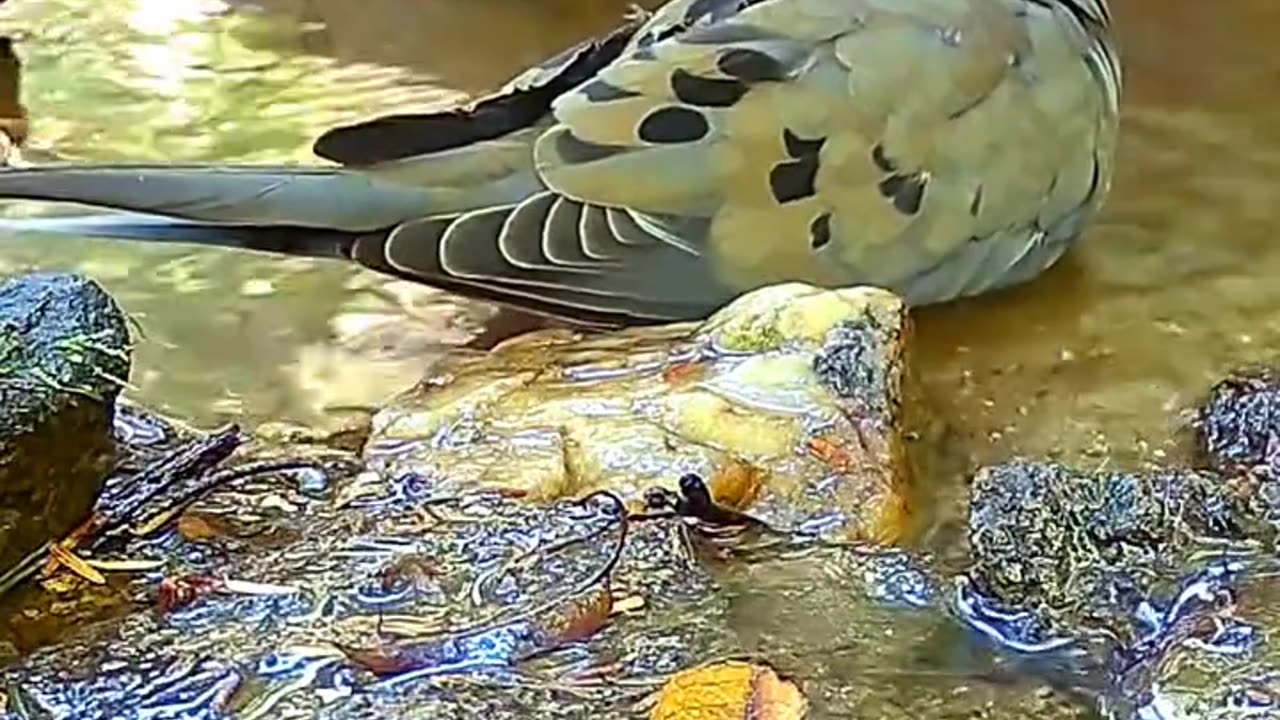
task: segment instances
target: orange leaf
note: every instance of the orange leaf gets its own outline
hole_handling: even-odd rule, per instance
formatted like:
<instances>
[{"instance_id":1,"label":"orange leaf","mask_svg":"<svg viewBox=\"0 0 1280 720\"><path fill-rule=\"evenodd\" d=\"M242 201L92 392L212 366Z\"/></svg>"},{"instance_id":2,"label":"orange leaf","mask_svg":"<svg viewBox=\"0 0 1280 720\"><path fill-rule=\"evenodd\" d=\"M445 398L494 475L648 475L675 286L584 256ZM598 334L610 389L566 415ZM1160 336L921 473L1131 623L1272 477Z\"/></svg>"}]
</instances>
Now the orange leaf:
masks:
<instances>
[{"instance_id":1,"label":"orange leaf","mask_svg":"<svg viewBox=\"0 0 1280 720\"><path fill-rule=\"evenodd\" d=\"M808 445L809 452L837 472L846 472L852 463L851 455L846 449L836 442L820 437L816 437L809 440Z\"/></svg>"},{"instance_id":2,"label":"orange leaf","mask_svg":"<svg viewBox=\"0 0 1280 720\"><path fill-rule=\"evenodd\" d=\"M768 666L736 662L725 663L684 671L672 677L664 687L650 716L650 720L802 720L807 714L807 701L795 684L781 678Z\"/></svg>"},{"instance_id":3,"label":"orange leaf","mask_svg":"<svg viewBox=\"0 0 1280 720\"><path fill-rule=\"evenodd\" d=\"M572 600L561 615L555 619L556 637L561 642L573 642L590 637L598 631L607 623L612 607L612 595L606 586L583 597Z\"/></svg>"},{"instance_id":4,"label":"orange leaf","mask_svg":"<svg viewBox=\"0 0 1280 720\"><path fill-rule=\"evenodd\" d=\"M756 502L764 486L765 471L751 464L738 460L734 460L717 471L711 481L709 489L716 503L740 512L745 511Z\"/></svg>"},{"instance_id":5,"label":"orange leaf","mask_svg":"<svg viewBox=\"0 0 1280 720\"><path fill-rule=\"evenodd\" d=\"M667 367L662 374L663 380L669 385L679 387L700 378L706 371L706 366L701 363L694 362L674 365Z\"/></svg>"}]
</instances>

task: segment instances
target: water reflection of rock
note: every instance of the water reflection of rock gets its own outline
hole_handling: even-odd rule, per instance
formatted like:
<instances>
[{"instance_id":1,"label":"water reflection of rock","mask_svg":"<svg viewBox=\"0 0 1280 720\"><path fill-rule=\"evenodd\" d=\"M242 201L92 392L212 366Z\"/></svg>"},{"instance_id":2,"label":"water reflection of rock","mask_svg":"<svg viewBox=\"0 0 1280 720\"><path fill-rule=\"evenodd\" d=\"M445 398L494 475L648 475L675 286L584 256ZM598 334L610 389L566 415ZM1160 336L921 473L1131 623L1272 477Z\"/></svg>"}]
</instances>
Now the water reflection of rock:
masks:
<instances>
[{"instance_id":1,"label":"water reflection of rock","mask_svg":"<svg viewBox=\"0 0 1280 720\"><path fill-rule=\"evenodd\" d=\"M21 89L22 64L14 49L12 39L6 36L0 36L0 165L13 164L19 160L19 149L26 141L29 131L29 123L26 109L22 102Z\"/></svg>"}]
</instances>

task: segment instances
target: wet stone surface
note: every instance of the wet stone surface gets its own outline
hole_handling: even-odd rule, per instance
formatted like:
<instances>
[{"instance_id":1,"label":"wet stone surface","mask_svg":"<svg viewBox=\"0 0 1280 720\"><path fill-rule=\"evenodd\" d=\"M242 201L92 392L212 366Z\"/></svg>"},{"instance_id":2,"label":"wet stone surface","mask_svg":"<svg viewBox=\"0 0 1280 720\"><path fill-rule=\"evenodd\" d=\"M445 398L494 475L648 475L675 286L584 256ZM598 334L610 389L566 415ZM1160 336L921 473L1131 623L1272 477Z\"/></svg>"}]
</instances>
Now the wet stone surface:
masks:
<instances>
[{"instance_id":1,"label":"wet stone surface","mask_svg":"<svg viewBox=\"0 0 1280 720\"><path fill-rule=\"evenodd\" d=\"M781 659L825 652L830 642L876 651L877 666L911 654L907 624L901 647L882 641L892 610L914 608L925 628L952 622L929 608L936 599L935 582L902 552L850 547L810 548L798 562L786 559L788 547L749 538L726 546L681 519L623 520L623 506L610 494L538 507L491 492L445 493L414 475L379 482L368 472L334 477L324 499L302 491L296 477L266 476L223 487L185 513L175 529L103 556L158 563L130 577L125 590L140 609L122 618L86 624L54 646L37 652L0 676L13 718L19 706L63 717L254 717L267 716L465 718L481 711L492 717L634 717L671 673L729 656L753 652ZM737 619L758 618L770 608L827 613L839 635L745 634ZM838 615L867 613L868 621L851 627L835 624ZM855 697L819 699L820 707L851 708Z\"/></svg>"},{"instance_id":2,"label":"wet stone surface","mask_svg":"<svg viewBox=\"0 0 1280 720\"><path fill-rule=\"evenodd\" d=\"M782 285L747 294L703 323L639 329L585 337L562 331L533 334L509 341L487 356L447 358L421 386L391 403L376 416L365 456L381 474L417 473L454 487L498 487L542 502L608 488L630 502L651 486L669 486L685 472L706 476L717 499L776 525L890 543L909 534L912 516L907 439L914 430L902 400L910 391L906 352L910 329L903 303L884 291L862 288L826 292L802 285Z\"/></svg>"},{"instance_id":3,"label":"wet stone surface","mask_svg":"<svg viewBox=\"0 0 1280 720\"><path fill-rule=\"evenodd\" d=\"M1253 475L1174 469L1143 473L1089 472L1051 463L1016 462L985 469L975 479L970 515L971 569L957 580L956 610L974 630L1020 657L1026 665L1116 720L1271 717L1280 710L1276 700L1277 650L1267 631L1278 623L1274 609L1280 565L1275 553L1275 527L1261 491L1268 486Z\"/></svg>"},{"instance_id":4,"label":"wet stone surface","mask_svg":"<svg viewBox=\"0 0 1280 720\"><path fill-rule=\"evenodd\" d=\"M62 536L87 515L115 458L111 432L115 399L130 370L130 340L124 314L98 284L74 275L47 274L21 277L0 285L0 573L44 542Z\"/></svg>"},{"instance_id":5,"label":"wet stone surface","mask_svg":"<svg viewBox=\"0 0 1280 720\"><path fill-rule=\"evenodd\" d=\"M546 334L509 343L492 358L463 359L376 417L362 458L330 446L322 467L246 476L220 485L165 526L81 551L107 570L109 590L125 601L108 614L93 613L91 588L65 572L31 589L14 615L58 614L76 621L0 675L8 718L31 712L80 718L171 717L631 718L650 709L672 674L737 657L756 658L795 678L815 717L909 710L919 718L951 718L955 694L976 711L993 706L1035 713L1068 701L1034 678L1009 682L998 648L982 645L952 610L951 591L922 558L864 541L903 536L907 477L901 412L908 328L897 300L876 291L819 292L791 285L747 296L704 324L571 340ZM238 461L321 451L326 439L277 432L236 452ZM132 414L122 426L141 465L165 454L165 429ZM940 693L905 697L886 677L930 676Z\"/></svg>"},{"instance_id":6,"label":"wet stone surface","mask_svg":"<svg viewBox=\"0 0 1280 720\"><path fill-rule=\"evenodd\" d=\"M1222 469L1243 471L1262 470L1275 474L1280 470L1280 373L1268 368L1257 368L1236 374L1216 384L1198 413L1194 424L1202 451L1211 463Z\"/></svg>"},{"instance_id":7,"label":"wet stone surface","mask_svg":"<svg viewBox=\"0 0 1280 720\"><path fill-rule=\"evenodd\" d=\"M63 571L27 587L5 614L32 624L51 617L55 634L20 631L25 656L0 672L0 717L153 718L629 718L678 714L688 691L690 708L768 709L781 717L1027 718L1248 718L1280 712L1280 656L1267 638L1279 605L1268 457L1273 440L1268 383L1218 385L1195 423L1212 469L1090 471L1050 462L1015 461L981 470L971 486L968 567L944 567L929 555L875 541L909 538L907 325L893 299L873 291L817 292L792 285L746 296L706 323L588 337L548 332L507 342L491 356L460 357L373 417L332 436L276 427L237 446L227 466L259 468L220 483L173 517L143 511L133 530L79 551L108 575L103 587ZM102 495L117 498L183 443L213 442L123 404L115 422L123 459Z\"/></svg>"}]
</instances>

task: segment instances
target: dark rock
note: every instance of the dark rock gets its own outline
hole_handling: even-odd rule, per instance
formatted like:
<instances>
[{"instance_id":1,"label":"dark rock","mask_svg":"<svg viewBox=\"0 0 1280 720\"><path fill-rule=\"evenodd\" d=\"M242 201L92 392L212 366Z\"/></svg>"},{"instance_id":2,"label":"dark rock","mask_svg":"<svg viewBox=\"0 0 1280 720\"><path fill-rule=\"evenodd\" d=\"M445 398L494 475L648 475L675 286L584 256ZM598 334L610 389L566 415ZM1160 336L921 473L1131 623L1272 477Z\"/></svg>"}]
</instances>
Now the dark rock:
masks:
<instances>
[{"instance_id":1,"label":"dark rock","mask_svg":"<svg viewBox=\"0 0 1280 720\"><path fill-rule=\"evenodd\" d=\"M119 389L130 370L130 345L126 320L120 309L99 285L87 279L62 273L24 276L0 286L0 570L7 568L47 540L64 535L88 514L113 461L112 418Z\"/></svg>"},{"instance_id":2,"label":"dark rock","mask_svg":"<svg viewBox=\"0 0 1280 720\"><path fill-rule=\"evenodd\" d=\"M1231 376L1215 385L1199 412L1194 424L1201 449L1214 466L1228 470L1251 469L1270 469L1269 474L1275 476L1280 465L1280 375L1272 370L1253 370Z\"/></svg>"},{"instance_id":3,"label":"dark rock","mask_svg":"<svg viewBox=\"0 0 1280 720\"><path fill-rule=\"evenodd\" d=\"M1160 580L1178 576L1204 542L1238 542L1269 538L1270 530L1251 509L1252 484L1197 471L1173 470L1141 475L1112 472L1086 472L1051 463L1014 462L982 470L975 479L968 522L973 563L969 574L984 592L1007 605L1045 612L1046 616L1071 628L1117 614L1113 605L1121 595L1133 597L1148 594Z\"/></svg>"}]
</instances>

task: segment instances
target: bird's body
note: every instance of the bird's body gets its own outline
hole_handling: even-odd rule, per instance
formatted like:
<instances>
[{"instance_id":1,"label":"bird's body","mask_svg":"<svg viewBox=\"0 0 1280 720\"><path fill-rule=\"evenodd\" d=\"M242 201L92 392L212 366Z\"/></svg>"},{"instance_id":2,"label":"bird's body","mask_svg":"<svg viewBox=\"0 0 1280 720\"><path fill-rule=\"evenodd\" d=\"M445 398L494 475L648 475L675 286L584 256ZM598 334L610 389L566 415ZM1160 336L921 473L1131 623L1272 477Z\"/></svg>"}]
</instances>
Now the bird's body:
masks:
<instances>
[{"instance_id":1,"label":"bird's body","mask_svg":"<svg viewBox=\"0 0 1280 720\"><path fill-rule=\"evenodd\" d=\"M89 234L202 242L297 254L346 256L376 270L543 313L593 322L636 323L701 317L743 291L793 279L826 286L869 284L893 289L913 305L940 302L1028 280L1053 263L1101 207L1112 176L1120 80L1105 0L674 0L654 13L634 18L607 38L585 43L519 76L505 88L471 106L425 115L390 116L326 132L315 151L339 167L53 166L0 172L0 197L68 201L142 213L55 221L59 228Z\"/></svg>"}]
</instances>

